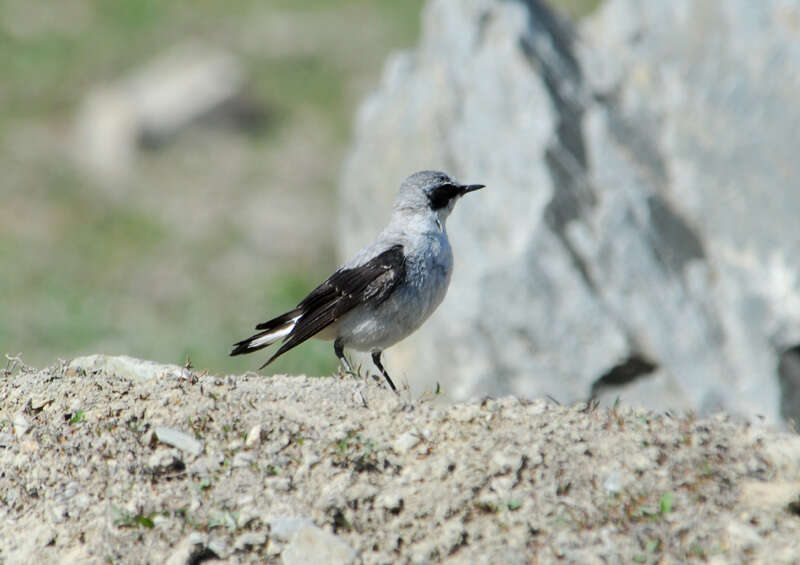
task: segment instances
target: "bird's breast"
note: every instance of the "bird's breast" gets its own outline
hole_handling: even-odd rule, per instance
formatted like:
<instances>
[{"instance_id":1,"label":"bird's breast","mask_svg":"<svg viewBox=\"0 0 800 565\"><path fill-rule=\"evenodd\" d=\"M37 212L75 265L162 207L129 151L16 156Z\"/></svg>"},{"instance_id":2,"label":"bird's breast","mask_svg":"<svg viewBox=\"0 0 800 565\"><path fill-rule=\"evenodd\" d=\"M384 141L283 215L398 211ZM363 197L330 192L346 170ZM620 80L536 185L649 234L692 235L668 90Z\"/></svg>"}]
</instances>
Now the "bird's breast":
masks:
<instances>
[{"instance_id":1,"label":"bird's breast","mask_svg":"<svg viewBox=\"0 0 800 565\"><path fill-rule=\"evenodd\" d=\"M425 244L421 245L407 253L406 260L407 279L409 283L410 290L418 295L417 300L420 308L424 313L425 318L435 309L443 299L450 281L453 265L453 259L452 250L445 234L441 233L427 238Z\"/></svg>"},{"instance_id":2,"label":"bird's breast","mask_svg":"<svg viewBox=\"0 0 800 565\"><path fill-rule=\"evenodd\" d=\"M374 307L368 306L355 309L342 318L337 328L337 333L346 347L351 347L361 351L382 350L403 339L415 330L428 318L444 299L449 283L453 265L452 251L445 233L417 237L403 244L405 256L405 276L386 300Z\"/></svg>"}]
</instances>

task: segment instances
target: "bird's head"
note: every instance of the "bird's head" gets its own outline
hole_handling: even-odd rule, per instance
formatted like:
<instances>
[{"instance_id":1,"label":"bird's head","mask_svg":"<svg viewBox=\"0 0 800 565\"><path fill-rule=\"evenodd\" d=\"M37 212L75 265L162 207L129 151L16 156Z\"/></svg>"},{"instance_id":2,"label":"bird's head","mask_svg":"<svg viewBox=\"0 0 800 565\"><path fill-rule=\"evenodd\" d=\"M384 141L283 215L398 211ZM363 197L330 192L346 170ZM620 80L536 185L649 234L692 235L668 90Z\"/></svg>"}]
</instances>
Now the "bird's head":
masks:
<instances>
[{"instance_id":1,"label":"bird's head","mask_svg":"<svg viewBox=\"0 0 800 565\"><path fill-rule=\"evenodd\" d=\"M420 171L409 176L401 185L394 207L395 211L400 211L416 213L436 213L440 221L444 221L449 215L458 199L470 192L483 188L483 184L462 184L446 174L438 171Z\"/></svg>"}]
</instances>

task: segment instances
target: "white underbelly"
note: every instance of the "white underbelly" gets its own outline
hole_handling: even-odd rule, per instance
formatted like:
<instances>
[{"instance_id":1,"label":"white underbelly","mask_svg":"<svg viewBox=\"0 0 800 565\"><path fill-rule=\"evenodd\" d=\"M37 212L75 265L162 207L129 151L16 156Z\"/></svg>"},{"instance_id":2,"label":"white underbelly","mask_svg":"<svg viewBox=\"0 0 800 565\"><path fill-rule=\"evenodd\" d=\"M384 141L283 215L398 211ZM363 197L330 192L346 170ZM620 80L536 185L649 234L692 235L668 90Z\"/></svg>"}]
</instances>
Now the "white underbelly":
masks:
<instances>
[{"instance_id":1,"label":"white underbelly","mask_svg":"<svg viewBox=\"0 0 800 565\"><path fill-rule=\"evenodd\" d=\"M341 318L337 324L336 335L341 338L344 346L360 351L380 351L391 346L405 338L419 328L435 310L443 300L449 283L449 270L443 277L439 276L434 284L423 280L423 284L416 286L405 285L397 289L386 301L374 308L367 305L360 306Z\"/></svg>"},{"instance_id":2,"label":"white underbelly","mask_svg":"<svg viewBox=\"0 0 800 565\"><path fill-rule=\"evenodd\" d=\"M361 351L381 351L403 339L420 327L444 299L449 283L453 262L451 249L445 231L424 232L402 241L406 255L404 278L385 301L379 304L360 304L340 318L333 324L317 334L315 338L331 340L340 339L344 347Z\"/></svg>"}]
</instances>

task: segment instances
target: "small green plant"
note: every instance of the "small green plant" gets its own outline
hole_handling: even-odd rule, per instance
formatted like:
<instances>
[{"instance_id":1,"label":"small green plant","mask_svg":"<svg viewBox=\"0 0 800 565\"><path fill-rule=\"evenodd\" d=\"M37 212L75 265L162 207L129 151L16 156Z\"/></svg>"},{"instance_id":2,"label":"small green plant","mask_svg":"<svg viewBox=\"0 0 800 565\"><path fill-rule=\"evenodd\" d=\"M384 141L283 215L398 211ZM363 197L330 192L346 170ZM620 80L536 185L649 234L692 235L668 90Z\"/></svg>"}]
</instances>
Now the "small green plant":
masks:
<instances>
[{"instance_id":1,"label":"small green plant","mask_svg":"<svg viewBox=\"0 0 800 565\"><path fill-rule=\"evenodd\" d=\"M75 424L80 422L84 420L84 414L85 414L84 410L77 410L76 413L75 411L69 421L70 424Z\"/></svg>"},{"instance_id":2,"label":"small green plant","mask_svg":"<svg viewBox=\"0 0 800 565\"><path fill-rule=\"evenodd\" d=\"M344 466L353 465L358 472L365 471L377 471L377 453L383 449L376 444L373 439L361 437L361 435L351 431L343 438L333 444L337 453L336 464Z\"/></svg>"},{"instance_id":3,"label":"small green plant","mask_svg":"<svg viewBox=\"0 0 800 565\"><path fill-rule=\"evenodd\" d=\"M664 516L672 511L673 505L673 493L668 492L661 496L659 503L659 507L661 515Z\"/></svg>"},{"instance_id":4,"label":"small green plant","mask_svg":"<svg viewBox=\"0 0 800 565\"><path fill-rule=\"evenodd\" d=\"M204 531L206 527L206 525L198 521L190 514L188 506L184 506L179 508L173 512L173 516L179 518L184 521L184 526L187 526L193 530Z\"/></svg>"},{"instance_id":5,"label":"small green plant","mask_svg":"<svg viewBox=\"0 0 800 565\"><path fill-rule=\"evenodd\" d=\"M336 509L332 517L334 533L338 533L339 531L343 531L347 532L352 531L353 527L351 523L347 519L341 509Z\"/></svg>"},{"instance_id":6,"label":"small green plant","mask_svg":"<svg viewBox=\"0 0 800 565\"><path fill-rule=\"evenodd\" d=\"M715 472L711 464L708 459L705 459L700 470L700 475L703 477L708 477L712 476Z\"/></svg>"},{"instance_id":7,"label":"small green plant","mask_svg":"<svg viewBox=\"0 0 800 565\"><path fill-rule=\"evenodd\" d=\"M338 451L343 454L347 452L349 445L349 440L351 436L348 433L348 436L334 443Z\"/></svg>"},{"instance_id":8,"label":"small green plant","mask_svg":"<svg viewBox=\"0 0 800 565\"><path fill-rule=\"evenodd\" d=\"M115 506L111 508L114 515L114 524L118 527L123 528L134 527L141 528L139 527L151 529L155 526L153 519L156 514L155 513L147 514L139 513L135 514L129 513L118 507Z\"/></svg>"},{"instance_id":9,"label":"small green plant","mask_svg":"<svg viewBox=\"0 0 800 565\"><path fill-rule=\"evenodd\" d=\"M693 556L697 557L704 560L707 556L706 550L696 543L693 543L689 549L689 554Z\"/></svg>"},{"instance_id":10,"label":"small green plant","mask_svg":"<svg viewBox=\"0 0 800 565\"><path fill-rule=\"evenodd\" d=\"M521 502L517 500L511 500L507 502L507 507L510 511L514 511L520 508L521 504Z\"/></svg>"},{"instance_id":11,"label":"small green plant","mask_svg":"<svg viewBox=\"0 0 800 565\"><path fill-rule=\"evenodd\" d=\"M651 556L660 551L661 547L661 541L657 539L649 539L646 544L644 549L645 553L643 554L637 554L633 556L633 561L637 563L646 563L648 560L648 556Z\"/></svg>"},{"instance_id":12,"label":"small green plant","mask_svg":"<svg viewBox=\"0 0 800 565\"><path fill-rule=\"evenodd\" d=\"M197 492L201 492L210 488L212 485L210 478L204 477L195 483L191 483L190 486L191 489Z\"/></svg>"}]
</instances>

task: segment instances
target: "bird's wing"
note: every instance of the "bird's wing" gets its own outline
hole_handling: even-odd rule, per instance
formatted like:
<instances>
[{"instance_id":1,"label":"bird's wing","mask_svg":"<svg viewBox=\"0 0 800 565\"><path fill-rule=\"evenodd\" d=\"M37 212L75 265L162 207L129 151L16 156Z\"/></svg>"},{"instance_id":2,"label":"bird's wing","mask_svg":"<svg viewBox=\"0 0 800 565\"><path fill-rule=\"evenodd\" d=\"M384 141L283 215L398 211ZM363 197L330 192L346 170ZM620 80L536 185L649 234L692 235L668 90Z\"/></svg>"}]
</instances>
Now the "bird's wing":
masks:
<instances>
[{"instance_id":1,"label":"bird's wing","mask_svg":"<svg viewBox=\"0 0 800 565\"><path fill-rule=\"evenodd\" d=\"M343 268L338 270L309 294L292 312L302 312L292 331L285 339L279 350L269 359L268 364L285 352L310 338L360 304L367 304L374 307L385 301L392 293L405 276L405 258L402 245L394 245L363 264L352 268Z\"/></svg>"},{"instance_id":2,"label":"bird's wing","mask_svg":"<svg viewBox=\"0 0 800 565\"><path fill-rule=\"evenodd\" d=\"M299 315L302 314L298 307L294 309L268 321L258 324L255 329L260 330L271 330L277 327L279 327L291 321Z\"/></svg>"}]
</instances>

